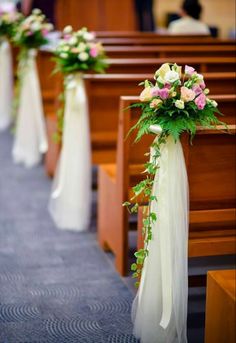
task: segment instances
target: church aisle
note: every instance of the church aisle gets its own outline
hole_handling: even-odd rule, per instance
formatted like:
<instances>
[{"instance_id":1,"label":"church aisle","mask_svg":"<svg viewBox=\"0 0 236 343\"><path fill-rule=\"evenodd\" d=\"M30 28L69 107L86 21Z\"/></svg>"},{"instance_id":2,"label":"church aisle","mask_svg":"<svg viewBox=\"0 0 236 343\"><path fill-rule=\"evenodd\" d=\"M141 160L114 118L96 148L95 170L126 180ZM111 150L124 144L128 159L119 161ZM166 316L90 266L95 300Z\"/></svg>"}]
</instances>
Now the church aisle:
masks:
<instances>
[{"instance_id":1,"label":"church aisle","mask_svg":"<svg viewBox=\"0 0 236 343\"><path fill-rule=\"evenodd\" d=\"M93 233L77 233L57 230L52 223L47 210L47 206L51 183L44 174L42 166L29 170L13 165L11 158L12 136L8 133L0 134L0 343L100 343L135 343L136 339L132 335L132 325L130 319L130 309L133 296L110 264L105 255L99 248Z\"/></svg>"}]
</instances>

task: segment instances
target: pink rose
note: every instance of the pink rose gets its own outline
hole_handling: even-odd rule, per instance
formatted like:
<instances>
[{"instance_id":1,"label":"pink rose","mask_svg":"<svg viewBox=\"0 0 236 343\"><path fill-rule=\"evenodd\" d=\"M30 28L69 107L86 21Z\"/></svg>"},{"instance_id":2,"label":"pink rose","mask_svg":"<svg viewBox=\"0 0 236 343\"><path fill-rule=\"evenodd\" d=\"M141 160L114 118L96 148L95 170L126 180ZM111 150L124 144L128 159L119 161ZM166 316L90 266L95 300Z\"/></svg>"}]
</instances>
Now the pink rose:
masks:
<instances>
[{"instance_id":1,"label":"pink rose","mask_svg":"<svg viewBox=\"0 0 236 343\"><path fill-rule=\"evenodd\" d=\"M203 93L201 94L195 99L195 103L197 106L199 110L205 109L204 108L206 104L206 97Z\"/></svg>"},{"instance_id":2,"label":"pink rose","mask_svg":"<svg viewBox=\"0 0 236 343\"><path fill-rule=\"evenodd\" d=\"M42 31L42 35L45 37L48 35L49 31L47 29L43 29Z\"/></svg>"},{"instance_id":3,"label":"pink rose","mask_svg":"<svg viewBox=\"0 0 236 343\"><path fill-rule=\"evenodd\" d=\"M165 83L164 86L164 88L170 89L171 88L171 84L169 83Z\"/></svg>"},{"instance_id":4,"label":"pink rose","mask_svg":"<svg viewBox=\"0 0 236 343\"><path fill-rule=\"evenodd\" d=\"M168 98L169 94L169 89L164 87L164 88L158 90L158 96L162 99L164 100Z\"/></svg>"},{"instance_id":5,"label":"pink rose","mask_svg":"<svg viewBox=\"0 0 236 343\"><path fill-rule=\"evenodd\" d=\"M200 85L194 84L192 88L192 89L196 95L198 95L202 93L202 89L201 89Z\"/></svg>"},{"instance_id":6,"label":"pink rose","mask_svg":"<svg viewBox=\"0 0 236 343\"><path fill-rule=\"evenodd\" d=\"M153 87L151 90L153 98L154 97L158 96L158 91L161 90L157 87Z\"/></svg>"},{"instance_id":7,"label":"pink rose","mask_svg":"<svg viewBox=\"0 0 236 343\"><path fill-rule=\"evenodd\" d=\"M194 74L195 70L193 67L186 65L185 66L185 74L191 76Z\"/></svg>"},{"instance_id":8,"label":"pink rose","mask_svg":"<svg viewBox=\"0 0 236 343\"><path fill-rule=\"evenodd\" d=\"M205 82L203 81L198 85L202 88L200 89L205 89L206 87Z\"/></svg>"},{"instance_id":9,"label":"pink rose","mask_svg":"<svg viewBox=\"0 0 236 343\"><path fill-rule=\"evenodd\" d=\"M95 46L91 48L90 51L90 55L91 57L96 58L98 54L98 50L96 46Z\"/></svg>"},{"instance_id":10,"label":"pink rose","mask_svg":"<svg viewBox=\"0 0 236 343\"><path fill-rule=\"evenodd\" d=\"M71 35L70 34L66 34L64 35L63 36L64 40L68 41L71 37Z\"/></svg>"}]
</instances>

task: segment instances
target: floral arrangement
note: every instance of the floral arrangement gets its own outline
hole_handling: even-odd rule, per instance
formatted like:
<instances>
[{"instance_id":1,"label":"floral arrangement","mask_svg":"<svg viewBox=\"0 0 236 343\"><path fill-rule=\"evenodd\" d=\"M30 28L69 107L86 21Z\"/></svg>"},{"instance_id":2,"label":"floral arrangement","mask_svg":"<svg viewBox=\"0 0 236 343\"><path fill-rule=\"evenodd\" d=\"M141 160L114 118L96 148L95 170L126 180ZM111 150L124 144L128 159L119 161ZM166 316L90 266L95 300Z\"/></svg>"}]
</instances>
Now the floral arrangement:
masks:
<instances>
[{"instance_id":1,"label":"floral arrangement","mask_svg":"<svg viewBox=\"0 0 236 343\"><path fill-rule=\"evenodd\" d=\"M81 72L91 70L100 73L104 72L107 66L105 53L102 44L98 42L95 42L95 36L93 32L88 32L87 28L83 28L75 33L71 26L66 26L63 31L63 35L55 52L56 70L61 72L65 74L77 72Z\"/></svg>"},{"instance_id":2,"label":"floral arrangement","mask_svg":"<svg viewBox=\"0 0 236 343\"><path fill-rule=\"evenodd\" d=\"M47 36L49 32L53 30L53 25L47 22L44 14L38 9L33 9L32 14L27 17L21 22L13 39L14 43L18 46L24 49L37 49L41 46L47 44L48 42Z\"/></svg>"},{"instance_id":3,"label":"floral arrangement","mask_svg":"<svg viewBox=\"0 0 236 343\"><path fill-rule=\"evenodd\" d=\"M192 139L196 132L197 126L212 128L219 124L224 124L214 114L221 114L217 107L217 102L208 97L209 91L205 84L203 75L197 73L193 67L186 65L183 71L181 66L174 64L164 63L156 72L154 77L155 83L146 80L139 85L145 85L140 95L140 102L132 105L131 107L139 107L142 113L138 121L131 131L137 130L136 141L140 140L143 135L151 133L150 126L157 125L161 127L162 131L158 138L152 145L152 155L149 162L145 164L145 179L132 188L134 195L132 199L135 203L126 202L123 205L128 207L129 211L133 213L138 211L139 204L137 198L141 199L145 202L149 204L147 212L143 221L143 232L145 239L145 243L144 248L135 253L136 263L132 264L131 268L134 278L139 278L141 274L143 262L148 255L148 245L152 237L152 224L157 220L157 214L150 211L152 201L158 201L157 197L152 194L152 189L155 175L159 167L158 162L161 155L161 146L166 143L167 136L172 136L176 142L180 137L181 133L186 132L190 134ZM135 283L138 287L139 282Z\"/></svg>"},{"instance_id":4,"label":"floral arrangement","mask_svg":"<svg viewBox=\"0 0 236 343\"><path fill-rule=\"evenodd\" d=\"M2 36L8 38L6 39L11 39L14 35L17 27L19 23L22 19L23 17L20 13L16 11L14 5L12 7L12 4L5 3L5 4L0 5L0 40Z\"/></svg>"},{"instance_id":5,"label":"floral arrangement","mask_svg":"<svg viewBox=\"0 0 236 343\"><path fill-rule=\"evenodd\" d=\"M56 67L54 72L61 72L66 75L65 82L65 87L69 81L73 78L73 74L86 72L87 71L93 71L99 73L103 73L108 66L104 49L101 43L95 41L95 33L87 31L87 28L83 28L75 32L71 26L66 26L63 31L62 38L59 42L58 46L54 53L54 59L56 62ZM65 96L63 91L58 100L63 104L57 113L58 123L57 131L54 135L54 139L56 142L60 142L64 124L64 108Z\"/></svg>"}]
</instances>

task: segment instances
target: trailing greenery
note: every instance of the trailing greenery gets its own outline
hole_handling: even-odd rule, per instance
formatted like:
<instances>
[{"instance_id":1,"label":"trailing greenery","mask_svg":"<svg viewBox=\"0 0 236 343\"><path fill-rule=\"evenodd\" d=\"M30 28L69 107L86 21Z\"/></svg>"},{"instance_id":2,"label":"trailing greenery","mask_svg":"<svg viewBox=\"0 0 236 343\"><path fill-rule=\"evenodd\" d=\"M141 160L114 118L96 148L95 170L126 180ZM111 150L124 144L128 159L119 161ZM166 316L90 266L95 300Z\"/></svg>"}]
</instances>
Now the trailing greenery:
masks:
<instances>
[{"instance_id":1,"label":"trailing greenery","mask_svg":"<svg viewBox=\"0 0 236 343\"><path fill-rule=\"evenodd\" d=\"M159 200L152 191L155 175L159 167L159 159L161 156L161 148L165 144L168 136L172 136L176 142L184 131L189 133L192 140L196 132L197 126L201 126L205 128L214 128L219 124L227 126L216 117L216 114L222 115L217 107L217 103L206 96L209 92L204 82L203 76L199 74L190 66L186 66L183 74L181 67L174 64L170 64L166 63L159 68L155 74L155 85L147 80L141 83L145 87L140 95L140 102L130 106L140 108L141 112L141 116L135 125L131 128L130 133L136 129L137 133L135 141L139 141L144 135L152 133L150 127L156 125L161 126L161 133L151 146L151 153L145 154L151 158L145 165L145 178L132 188L134 195L130 202L125 202L123 205L128 207L128 210L132 213L137 213L140 204L147 203L148 205L143 221L143 225L144 247L135 253L136 262L132 264L131 269L133 273L133 277L140 279L143 265L145 260L148 256L149 250L149 244L152 239L152 226L158 219L158 214L151 211L152 203ZM135 286L139 286L139 281L137 281Z\"/></svg>"}]
</instances>

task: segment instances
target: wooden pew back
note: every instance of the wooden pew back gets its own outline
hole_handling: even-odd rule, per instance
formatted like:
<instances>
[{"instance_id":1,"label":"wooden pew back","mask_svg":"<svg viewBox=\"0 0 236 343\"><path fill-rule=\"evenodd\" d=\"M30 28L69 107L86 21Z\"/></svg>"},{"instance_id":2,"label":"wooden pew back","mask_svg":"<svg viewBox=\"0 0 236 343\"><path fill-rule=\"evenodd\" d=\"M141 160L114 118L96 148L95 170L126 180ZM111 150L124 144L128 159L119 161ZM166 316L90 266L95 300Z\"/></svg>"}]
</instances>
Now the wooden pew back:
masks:
<instances>
[{"instance_id":1,"label":"wooden pew back","mask_svg":"<svg viewBox=\"0 0 236 343\"><path fill-rule=\"evenodd\" d=\"M166 58L134 58L136 59L131 58L121 59L122 58L114 59L108 59L108 62L110 65L107 71L109 73L144 73L142 72L154 74L157 69L164 63L168 62L171 63L175 63L183 66L187 64L193 66L199 73L214 72L235 72L236 61L235 57L176 57L167 61Z\"/></svg>"},{"instance_id":2,"label":"wooden pew back","mask_svg":"<svg viewBox=\"0 0 236 343\"><path fill-rule=\"evenodd\" d=\"M230 45L222 45L170 45L138 46L106 46L105 50L109 58L164 58L191 57L220 57L218 56L227 57L234 57L236 52L236 48L234 44Z\"/></svg>"},{"instance_id":3,"label":"wooden pew back","mask_svg":"<svg viewBox=\"0 0 236 343\"><path fill-rule=\"evenodd\" d=\"M207 36L184 36L186 35L179 36L175 36L159 35L161 36L147 37L117 37L119 38L114 37L110 38L106 37L100 39L104 45L130 45L128 46L137 45L165 45L176 44L183 45L196 44L201 45L205 44L206 45L215 45L220 44L227 45L235 43L233 40L222 40L214 38Z\"/></svg>"}]
</instances>

